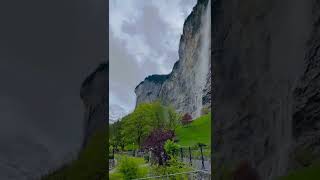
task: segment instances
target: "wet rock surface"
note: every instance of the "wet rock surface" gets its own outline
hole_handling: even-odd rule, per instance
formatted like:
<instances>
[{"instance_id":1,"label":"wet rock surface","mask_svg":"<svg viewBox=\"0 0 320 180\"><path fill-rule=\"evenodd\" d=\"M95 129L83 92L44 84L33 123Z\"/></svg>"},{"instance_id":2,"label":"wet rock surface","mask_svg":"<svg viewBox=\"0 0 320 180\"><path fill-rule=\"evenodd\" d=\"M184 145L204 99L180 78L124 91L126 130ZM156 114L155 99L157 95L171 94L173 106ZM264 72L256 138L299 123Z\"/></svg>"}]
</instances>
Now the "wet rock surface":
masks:
<instances>
[{"instance_id":1,"label":"wet rock surface","mask_svg":"<svg viewBox=\"0 0 320 180\"><path fill-rule=\"evenodd\" d=\"M179 49L179 59L175 64L171 73L167 75L154 75L148 77L136 87L135 92L137 96L137 104L144 102L150 102L159 99L165 104L169 104L174 106L178 112L187 113L191 113L193 117L196 116L198 108L197 102L200 98L202 102L202 106L207 107L211 107L211 75L210 68L210 64L206 65L208 73L204 85L204 90L199 89L194 85L200 80L196 77L199 72L201 41L201 26L202 18L206 11L206 5L208 4L208 0L198 0L198 1L191 14L187 18L184 24L183 33L180 40ZM201 92L200 97L195 96L199 92ZM158 78L158 81L154 80Z\"/></svg>"},{"instance_id":2,"label":"wet rock surface","mask_svg":"<svg viewBox=\"0 0 320 180\"><path fill-rule=\"evenodd\" d=\"M313 20L319 10L316 1L275 1L261 0L257 1L217 0L212 2L212 41L213 85L213 107L214 111L213 118L213 142L214 150L213 161L218 169L216 172L221 172L221 169L234 169L240 161L249 161L250 166L256 168L261 178L270 180L283 175L293 168L292 163L294 158L291 154L295 150L300 137L305 138L304 134L314 134L310 137L317 139L317 120L312 118L317 116L317 96L318 86L314 78L320 69L315 69L309 72L305 69L312 65L308 54L313 54L314 50L318 43L314 34L318 31ZM216 173L217 179L219 179L219 173Z\"/></svg>"}]
</instances>

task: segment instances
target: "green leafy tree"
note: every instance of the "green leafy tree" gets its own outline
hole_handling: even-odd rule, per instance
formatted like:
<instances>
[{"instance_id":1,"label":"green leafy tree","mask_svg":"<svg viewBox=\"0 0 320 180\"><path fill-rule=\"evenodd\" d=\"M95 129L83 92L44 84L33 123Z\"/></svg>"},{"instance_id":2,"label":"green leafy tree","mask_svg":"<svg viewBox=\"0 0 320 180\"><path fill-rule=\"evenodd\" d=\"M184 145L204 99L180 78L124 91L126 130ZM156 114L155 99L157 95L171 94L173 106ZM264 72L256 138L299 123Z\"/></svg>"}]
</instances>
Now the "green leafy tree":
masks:
<instances>
[{"instance_id":1,"label":"green leafy tree","mask_svg":"<svg viewBox=\"0 0 320 180\"><path fill-rule=\"evenodd\" d=\"M151 119L153 119L152 114L153 116L151 109L152 111L151 105L146 103L145 103L138 105L134 112L123 118L123 125L122 132L125 138L125 142L128 144L137 143L140 148L143 140L150 132L152 128L152 123Z\"/></svg>"},{"instance_id":2,"label":"green leafy tree","mask_svg":"<svg viewBox=\"0 0 320 180\"><path fill-rule=\"evenodd\" d=\"M169 119L168 125L169 129L173 130L174 132L175 130L180 124L181 119L181 115L177 113L176 112L172 106L170 106L167 108L168 116L168 121Z\"/></svg>"},{"instance_id":3,"label":"green leafy tree","mask_svg":"<svg viewBox=\"0 0 320 180\"><path fill-rule=\"evenodd\" d=\"M123 150L124 149L124 145L125 145L123 133L121 132L122 126L122 121L118 121L114 123L115 124L110 125L110 132L109 137L110 135L110 141L109 141L112 146L116 149L120 148L119 147Z\"/></svg>"},{"instance_id":4,"label":"green leafy tree","mask_svg":"<svg viewBox=\"0 0 320 180\"><path fill-rule=\"evenodd\" d=\"M153 129L160 129L175 130L178 126L180 123L181 116L177 113L176 112L172 106L163 106L165 105L161 104L161 101L158 100L150 104L152 109L154 119L153 120Z\"/></svg>"},{"instance_id":5,"label":"green leafy tree","mask_svg":"<svg viewBox=\"0 0 320 180\"><path fill-rule=\"evenodd\" d=\"M155 101L151 103L142 103L138 105L134 111L130 114L121 119L121 123L122 121L121 128L121 134L123 138L122 142L126 143L127 145L135 143L140 147L143 141L153 130L158 129L175 130L178 125L179 125L180 121L180 115L176 113L172 106L167 107L162 105L160 101ZM118 133L114 133L115 135Z\"/></svg>"}]
</instances>

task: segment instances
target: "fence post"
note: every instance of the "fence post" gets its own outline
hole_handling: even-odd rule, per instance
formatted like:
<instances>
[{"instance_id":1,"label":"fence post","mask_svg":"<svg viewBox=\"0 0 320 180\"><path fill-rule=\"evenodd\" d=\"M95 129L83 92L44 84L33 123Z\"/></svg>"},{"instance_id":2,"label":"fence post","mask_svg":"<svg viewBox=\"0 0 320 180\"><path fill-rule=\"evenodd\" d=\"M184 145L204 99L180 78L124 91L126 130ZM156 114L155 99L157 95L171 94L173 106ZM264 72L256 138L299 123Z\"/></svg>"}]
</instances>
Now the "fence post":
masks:
<instances>
[{"instance_id":1,"label":"fence post","mask_svg":"<svg viewBox=\"0 0 320 180\"><path fill-rule=\"evenodd\" d=\"M113 161L112 159L113 163L113 166L115 166L115 158L114 153L115 155L115 149L113 147Z\"/></svg>"},{"instance_id":2,"label":"fence post","mask_svg":"<svg viewBox=\"0 0 320 180\"><path fill-rule=\"evenodd\" d=\"M204 160L202 148L202 145L200 145L201 156L202 162L202 169L205 169L204 164Z\"/></svg>"},{"instance_id":3,"label":"fence post","mask_svg":"<svg viewBox=\"0 0 320 180\"><path fill-rule=\"evenodd\" d=\"M184 149L180 148L181 156L181 160L183 163L183 150Z\"/></svg>"},{"instance_id":4,"label":"fence post","mask_svg":"<svg viewBox=\"0 0 320 180\"><path fill-rule=\"evenodd\" d=\"M192 162L191 149L189 145L189 156L190 164L192 167Z\"/></svg>"}]
</instances>

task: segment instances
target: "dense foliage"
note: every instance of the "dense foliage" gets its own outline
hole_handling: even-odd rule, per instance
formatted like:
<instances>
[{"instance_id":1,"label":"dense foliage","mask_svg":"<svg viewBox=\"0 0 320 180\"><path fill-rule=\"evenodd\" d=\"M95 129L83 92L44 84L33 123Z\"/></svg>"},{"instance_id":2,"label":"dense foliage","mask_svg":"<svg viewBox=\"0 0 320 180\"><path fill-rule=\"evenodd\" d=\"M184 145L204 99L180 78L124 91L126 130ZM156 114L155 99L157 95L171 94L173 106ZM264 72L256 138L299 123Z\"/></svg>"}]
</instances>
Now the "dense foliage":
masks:
<instances>
[{"instance_id":1,"label":"dense foliage","mask_svg":"<svg viewBox=\"0 0 320 180\"><path fill-rule=\"evenodd\" d=\"M193 169L191 169L191 168L182 162L180 162L176 159L174 158L170 158L172 159L168 160L165 166L155 165L150 168L152 168L151 170L152 174L158 176L156 175L162 176L168 174L172 174L176 173L187 172ZM182 175L178 175L170 177L168 178L173 180L180 179L188 179L188 178L186 174L180 174Z\"/></svg>"},{"instance_id":2,"label":"dense foliage","mask_svg":"<svg viewBox=\"0 0 320 180\"><path fill-rule=\"evenodd\" d=\"M139 165L139 164L134 158L130 158L130 157L125 156L120 160L119 167L119 172L123 175L123 179L126 180L134 179L136 178L143 177L145 174L145 172L140 170L142 169L138 167Z\"/></svg>"},{"instance_id":3,"label":"dense foliage","mask_svg":"<svg viewBox=\"0 0 320 180\"><path fill-rule=\"evenodd\" d=\"M170 158L174 158L174 157L177 153L180 147L180 146L173 141L171 140L167 140L165 143L164 147L165 151L169 156Z\"/></svg>"},{"instance_id":4,"label":"dense foliage","mask_svg":"<svg viewBox=\"0 0 320 180\"><path fill-rule=\"evenodd\" d=\"M167 154L165 154L164 149L164 145L167 140L172 140L174 137L175 136L173 131L171 130L156 129L148 136L144 142L143 147L148 150L152 152L152 153L156 158L158 162L159 165L163 165L163 164L167 159Z\"/></svg>"},{"instance_id":5,"label":"dense foliage","mask_svg":"<svg viewBox=\"0 0 320 180\"><path fill-rule=\"evenodd\" d=\"M121 133L121 129L122 123L121 121L118 121L113 124L109 126L110 131L109 136L109 143L113 148L117 150L119 149L124 150L125 144L125 139L123 133ZM111 149L110 150L111 152Z\"/></svg>"},{"instance_id":6,"label":"dense foliage","mask_svg":"<svg viewBox=\"0 0 320 180\"><path fill-rule=\"evenodd\" d=\"M141 158L144 163L148 163L148 165L137 165L138 169L133 167L133 163L126 159L115 167L117 170L113 172L109 178L112 179L125 179L125 175L126 173L128 178L131 178L139 176L139 169L146 168L148 169L148 176L169 174L191 170L189 166L180 161L180 157L176 156L180 151L180 147L187 146L199 148L198 143L203 144L210 145L211 117L211 112L192 121L191 115L187 113L183 117L179 114L170 106L164 106L159 101L139 104L133 112L124 117L119 121L111 125L110 126L110 140L111 150L116 149L116 156L118 151L124 151L133 150L139 154L139 152L143 151ZM203 154L210 156L210 150L203 149ZM198 151L192 151L192 157L198 157ZM187 122L188 126L184 126L181 122ZM187 178L184 174L181 178ZM130 151L129 154L134 151Z\"/></svg>"},{"instance_id":7,"label":"dense foliage","mask_svg":"<svg viewBox=\"0 0 320 180\"><path fill-rule=\"evenodd\" d=\"M116 158L119 163L118 162L117 168L110 172L109 173L109 178L110 180L129 179L139 178L144 177L148 174L149 170L147 166L146 168L143 158L133 157L131 157L123 155L116 155Z\"/></svg>"},{"instance_id":8,"label":"dense foliage","mask_svg":"<svg viewBox=\"0 0 320 180\"><path fill-rule=\"evenodd\" d=\"M168 106L164 106L158 101L151 103L143 103L138 105L134 111L130 114L124 117L119 121L111 125L110 132L110 144L115 148L121 148L122 150L127 146L132 146L136 145L141 148L142 143L145 139L153 130L158 129L171 130L175 130L179 126L180 120L180 115L176 113L172 107Z\"/></svg>"}]
</instances>

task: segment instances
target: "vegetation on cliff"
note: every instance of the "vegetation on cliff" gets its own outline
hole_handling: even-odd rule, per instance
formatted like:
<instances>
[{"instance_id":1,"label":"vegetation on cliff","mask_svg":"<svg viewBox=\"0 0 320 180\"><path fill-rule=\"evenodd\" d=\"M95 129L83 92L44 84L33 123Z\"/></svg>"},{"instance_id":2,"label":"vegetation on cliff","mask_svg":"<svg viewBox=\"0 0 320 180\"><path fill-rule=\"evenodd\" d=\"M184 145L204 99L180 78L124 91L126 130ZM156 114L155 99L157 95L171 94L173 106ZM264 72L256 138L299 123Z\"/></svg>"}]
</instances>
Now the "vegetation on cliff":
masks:
<instances>
[{"instance_id":1,"label":"vegetation on cliff","mask_svg":"<svg viewBox=\"0 0 320 180\"><path fill-rule=\"evenodd\" d=\"M77 180L100 179L107 179L107 170L108 166L106 150L107 138L107 127L105 127L104 130L97 131L89 140L87 145L80 153L77 159L73 161L69 164L54 172L42 178L42 180L71 180L75 179Z\"/></svg>"}]
</instances>

